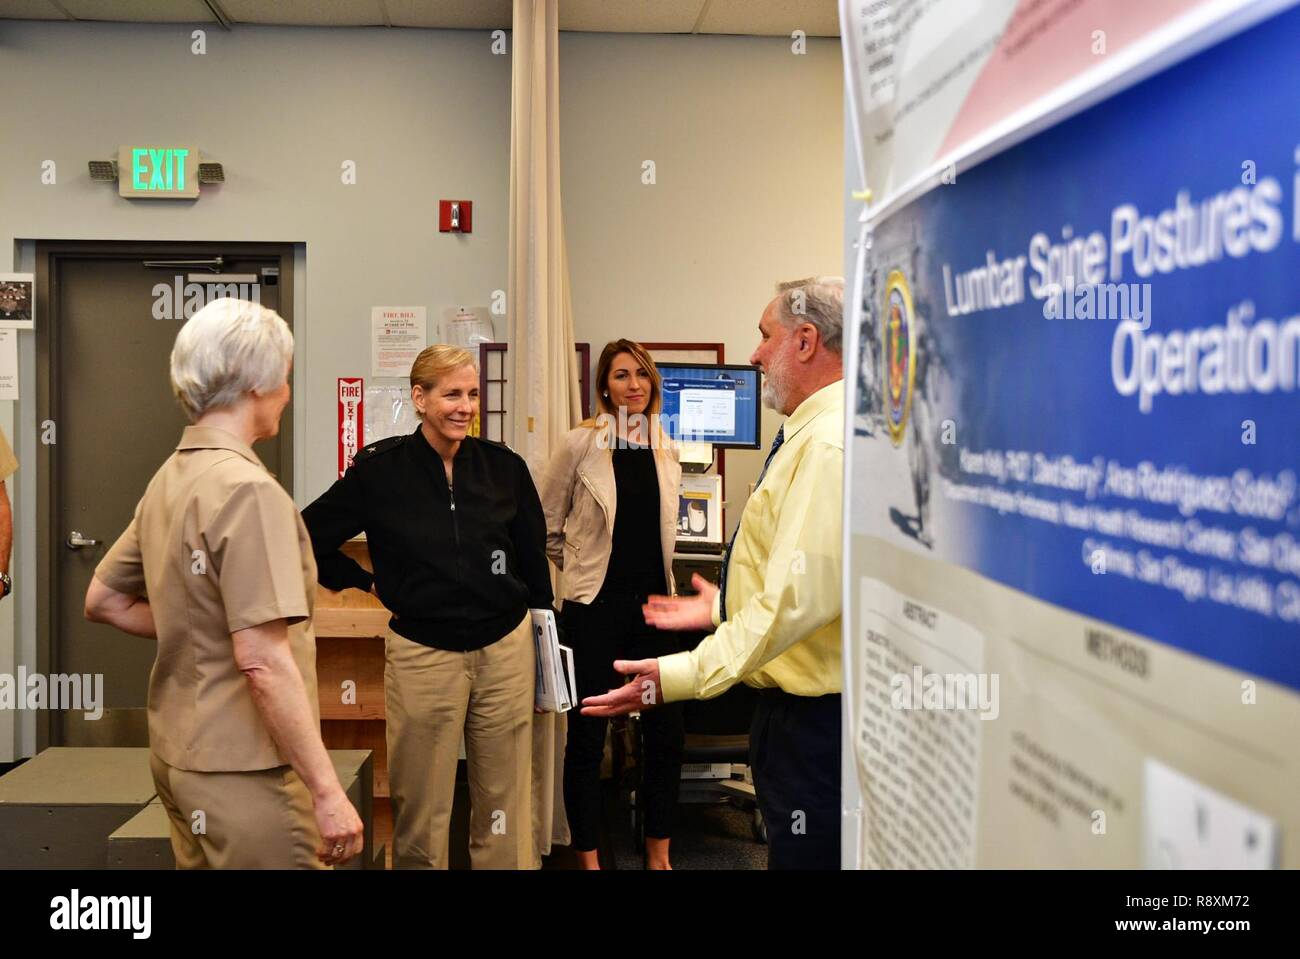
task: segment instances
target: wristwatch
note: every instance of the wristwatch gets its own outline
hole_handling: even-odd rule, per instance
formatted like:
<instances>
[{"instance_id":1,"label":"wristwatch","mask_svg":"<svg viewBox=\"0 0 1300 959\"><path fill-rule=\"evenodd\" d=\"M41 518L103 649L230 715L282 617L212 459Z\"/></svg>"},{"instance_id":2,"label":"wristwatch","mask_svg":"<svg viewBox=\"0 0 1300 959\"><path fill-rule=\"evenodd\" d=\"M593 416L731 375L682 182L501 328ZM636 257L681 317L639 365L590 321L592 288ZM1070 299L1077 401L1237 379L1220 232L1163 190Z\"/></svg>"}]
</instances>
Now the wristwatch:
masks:
<instances>
[{"instance_id":1,"label":"wristwatch","mask_svg":"<svg viewBox=\"0 0 1300 959\"><path fill-rule=\"evenodd\" d=\"M0 598L7 597L12 591L12 580L10 576L7 572L0 572L0 585L3 585L3 593L0 593Z\"/></svg>"}]
</instances>

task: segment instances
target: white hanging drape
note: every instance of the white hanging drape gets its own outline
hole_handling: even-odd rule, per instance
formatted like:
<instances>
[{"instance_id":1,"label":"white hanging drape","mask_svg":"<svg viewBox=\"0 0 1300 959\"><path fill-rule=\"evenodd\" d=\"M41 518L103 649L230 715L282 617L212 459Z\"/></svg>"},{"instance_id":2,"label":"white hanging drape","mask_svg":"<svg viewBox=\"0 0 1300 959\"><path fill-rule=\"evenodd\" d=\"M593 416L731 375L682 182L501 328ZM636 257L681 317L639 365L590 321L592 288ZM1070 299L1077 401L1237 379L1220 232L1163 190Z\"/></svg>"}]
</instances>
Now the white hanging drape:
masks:
<instances>
[{"instance_id":1,"label":"white hanging drape","mask_svg":"<svg viewBox=\"0 0 1300 959\"><path fill-rule=\"evenodd\" d=\"M579 422L581 410L560 198L558 39L558 0L514 0L507 314L513 396L509 444L526 459L537 480L560 436ZM564 714L535 715L533 743L533 829L538 856L549 854L552 845L570 842L562 791L563 756L567 725Z\"/></svg>"},{"instance_id":2,"label":"white hanging drape","mask_svg":"<svg viewBox=\"0 0 1300 959\"><path fill-rule=\"evenodd\" d=\"M507 302L514 408L511 412L511 446L528 461L536 476L540 476L553 445L580 419L580 400L560 197L558 38L558 0L515 0L514 11L509 249Z\"/></svg>"}]
</instances>

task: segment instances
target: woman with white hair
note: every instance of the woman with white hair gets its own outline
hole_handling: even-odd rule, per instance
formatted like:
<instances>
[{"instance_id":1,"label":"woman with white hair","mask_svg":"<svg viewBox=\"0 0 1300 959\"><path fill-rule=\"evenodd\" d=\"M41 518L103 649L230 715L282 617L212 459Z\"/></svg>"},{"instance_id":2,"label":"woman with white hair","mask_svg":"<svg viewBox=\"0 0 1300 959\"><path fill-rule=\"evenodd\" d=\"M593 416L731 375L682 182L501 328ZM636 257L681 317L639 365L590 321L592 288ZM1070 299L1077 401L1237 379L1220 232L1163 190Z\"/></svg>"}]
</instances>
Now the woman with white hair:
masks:
<instances>
[{"instance_id":1,"label":"woman with white hair","mask_svg":"<svg viewBox=\"0 0 1300 959\"><path fill-rule=\"evenodd\" d=\"M148 712L152 774L171 823L171 841L177 868L321 868L345 861L362 850L363 824L343 791L321 739L312 617L316 568L308 535L292 500L250 448L256 441L275 436L288 399L293 340L286 322L273 311L247 301L222 298L199 310L179 331L171 357L171 385L192 424L150 482L130 524L97 567L86 596L85 616L159 643L149 685Z\"/></svg>"}]
</instances>

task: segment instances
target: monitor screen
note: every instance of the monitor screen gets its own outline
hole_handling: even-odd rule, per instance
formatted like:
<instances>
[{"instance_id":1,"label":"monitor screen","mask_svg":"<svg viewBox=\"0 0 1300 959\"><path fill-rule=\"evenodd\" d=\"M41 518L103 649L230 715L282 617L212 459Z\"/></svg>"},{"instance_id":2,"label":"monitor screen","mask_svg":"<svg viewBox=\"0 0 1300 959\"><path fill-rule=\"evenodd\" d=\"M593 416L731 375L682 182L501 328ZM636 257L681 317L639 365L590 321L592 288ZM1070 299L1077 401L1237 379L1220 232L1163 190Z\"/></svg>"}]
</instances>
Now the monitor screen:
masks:
<instances>
[{"instance_id":1,"label":"monitor screen","mask_svg":"<svg viewBox=\"0 0 1300 959\"><path fill-rule=\"evenodd\" d=\"M672 363L656 364L662 379L662 414L664 428L674 440L704 442L723 447L760 449L761 427L760 372L756 367L733 365L692 365Z\"/></svg>"}]
</instances>

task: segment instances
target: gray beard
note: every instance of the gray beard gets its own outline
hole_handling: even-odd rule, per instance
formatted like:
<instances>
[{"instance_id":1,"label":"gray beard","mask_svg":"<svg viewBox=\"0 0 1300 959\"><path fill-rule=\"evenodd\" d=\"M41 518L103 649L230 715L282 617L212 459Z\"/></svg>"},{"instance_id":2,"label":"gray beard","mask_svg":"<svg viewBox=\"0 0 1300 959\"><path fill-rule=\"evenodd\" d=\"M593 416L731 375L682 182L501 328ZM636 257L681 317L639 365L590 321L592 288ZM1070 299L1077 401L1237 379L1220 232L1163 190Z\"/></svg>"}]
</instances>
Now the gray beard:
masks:
<instances>
[{"instance_id":1,"label":"gray beard","mask_svg":"<svg viewBox=\"0 0 1300 959\"><path fill-rule=\"evenodd\" d=\"M775 376L770 372L764 374L761 390L761 398L763 405L779 413L783 411L785 397L787 392L779 375Z\"/></svg>"}]
</instances>

